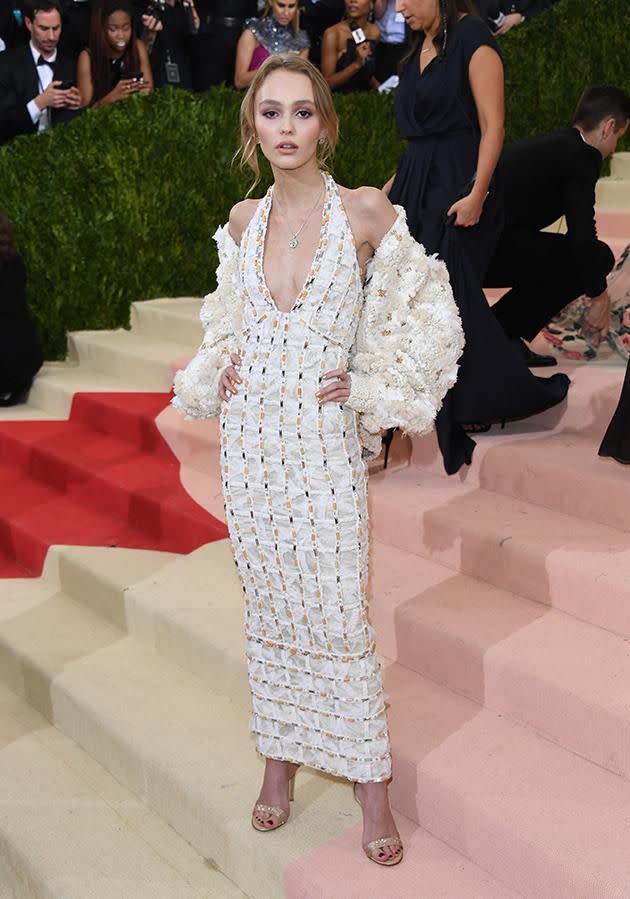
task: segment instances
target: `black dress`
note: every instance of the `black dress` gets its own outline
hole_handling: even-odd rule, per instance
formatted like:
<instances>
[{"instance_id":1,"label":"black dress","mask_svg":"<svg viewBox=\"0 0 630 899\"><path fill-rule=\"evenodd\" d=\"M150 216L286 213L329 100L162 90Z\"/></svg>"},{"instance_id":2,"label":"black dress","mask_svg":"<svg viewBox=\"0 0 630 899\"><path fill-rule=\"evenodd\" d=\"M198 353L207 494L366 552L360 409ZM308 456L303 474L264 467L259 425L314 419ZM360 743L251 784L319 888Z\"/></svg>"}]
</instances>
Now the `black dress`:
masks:
<instances>
[{"instance_id":1,"label":"black dress","mask_svg":"<svg viewBox=\"0 0 630 899\"><path fill-rule=\"evenodd\" d=\"M630 464L630 362L629 360L618 405L609 425L599 450L599 456L609 456L625 464Z\"/></svg>"},{"instance_id":2,"label":"black dress","mask_svg":"<svg viewBox=\"0 0 630 899\"><path fill-rule=\"evenodd\" d=\"M432 61L421 74L419 68L420 46L405 67L396 96L396 115L401 134L409 143L402 157L389 196L391 201L406 208L410 231L429 253L437 253L447 266L466 337L457 384L448 394L435 423L446 472L450 474L471 461L475 443L463 429L461 424L484 423L529 416L563 401L570 383L566 375L557 374L547 379L534 377L490 310L481 285L502 224L497 184L493 184L478 225L466 228L446 224L446 210L461 196L468 193L476 169L480 137L476 108L468 77L468 65L475 50L484 45L500 51L484 22L473 16L466 16L449 29L446 53Z\"/></svg>"},{"instance_id":3,"label":"black dress","mask_svg":"<svg viewBox=\"0 0 630 899\"><path fill-rule=\"evenodd\" d=\"M12 258L0 263L0 405L11 405L20 400L31 384L34 376L42 365L43 357L40 341L26 303L26 271L21 257L17 254ZM2 400L5 394L11 394L8 400Z\"/></svg>"}]
</instances>

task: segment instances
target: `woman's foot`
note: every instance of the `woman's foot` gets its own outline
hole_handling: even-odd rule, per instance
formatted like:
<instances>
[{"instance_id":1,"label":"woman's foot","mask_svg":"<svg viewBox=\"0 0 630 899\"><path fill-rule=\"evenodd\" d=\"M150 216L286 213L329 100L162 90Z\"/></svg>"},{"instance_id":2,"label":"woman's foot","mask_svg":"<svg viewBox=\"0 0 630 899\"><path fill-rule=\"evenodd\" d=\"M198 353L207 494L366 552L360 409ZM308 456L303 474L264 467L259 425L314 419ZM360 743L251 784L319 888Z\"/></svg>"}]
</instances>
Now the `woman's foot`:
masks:
<instances>
[{"instance_id":1,"label":"woman's foot","mask_svg":"<svg viewBox=\"0 0 630 899\"><path fill-rule=\"evenodd\" d=\"M289 803L293 796L293 780L299 765L293 763L272 759L267 759L262 787L252 814L252 826L260 832L274 830L285 824L289 816Z\"/></svg>"},{"instance_id":2,"label":"woman's foot","mask_svg":"<svg viewBox=\"0 0 630 899\"><path fill-rule=\"evenodd\" d=\"M362 808L363 814L363 831L362 844L368 858L376 863L387 866L392 866L402 861L403 853L403 846L390 808L386 782L378 783L356 783L354 789L356 798Z\"/></svg>"}]
</instances>

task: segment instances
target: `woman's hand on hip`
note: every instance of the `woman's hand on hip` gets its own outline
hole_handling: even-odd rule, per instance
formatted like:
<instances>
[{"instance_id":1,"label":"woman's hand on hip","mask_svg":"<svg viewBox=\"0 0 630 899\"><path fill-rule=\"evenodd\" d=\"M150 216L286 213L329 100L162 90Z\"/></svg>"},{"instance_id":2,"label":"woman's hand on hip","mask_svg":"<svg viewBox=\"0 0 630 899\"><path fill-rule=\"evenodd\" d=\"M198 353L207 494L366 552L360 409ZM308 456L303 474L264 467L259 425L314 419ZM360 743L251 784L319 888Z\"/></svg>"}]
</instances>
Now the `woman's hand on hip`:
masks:
<instances>
[{"instance_id":1,"label":"woman's hand on hip","mask_svg":"<svg viewBox=\"0 0 630 899\"><path fill-rule=\"evenodd\" d=\"M320 405L329 402L333 402L343 404L348 400L351 388L351 379L349 373L344 369L336 369L325 373L322 377L323 382L332 380L332 383L322 386L315 394Z\"/></svg>"},{"instance_id":2,"label":"woman's hand on hip","mask_svg":"<svg viewBox=\"0 0 630 899\"><path fill-rule=\"evenodd\" d=\"M470 227L479 223L483 210L483 201L472 193L455 202L448 210L447 216L456 213L456 218L454 224L461 227Z\"/></svg>"},{"instance_id":3,"label":"woman's hand on hip","mask_svg":"<svg viewBox=\"0 0 630 899\"><path fill-rule=\"evenodd\" d=\"M242 362L240 355L237 353L230 353L232 364L224 369L220 377L218 391L219 397L224 401L229 401L232 395L238 393L236 385L243 382L239 375L237 370L240 366Z\"/></svg>"}]
</instances>

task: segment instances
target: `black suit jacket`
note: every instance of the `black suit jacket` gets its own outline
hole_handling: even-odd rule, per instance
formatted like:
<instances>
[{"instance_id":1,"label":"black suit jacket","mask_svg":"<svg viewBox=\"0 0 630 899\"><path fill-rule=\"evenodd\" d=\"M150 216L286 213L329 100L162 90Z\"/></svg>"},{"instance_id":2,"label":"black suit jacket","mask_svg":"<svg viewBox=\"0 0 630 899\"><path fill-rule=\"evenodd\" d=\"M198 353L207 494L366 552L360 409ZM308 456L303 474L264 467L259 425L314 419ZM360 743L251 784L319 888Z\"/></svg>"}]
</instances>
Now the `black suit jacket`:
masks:
<instances>
[{"instance_id":1,"label":"black suit jacket","mask_svg":"<svg viewBox=\"0 0 630 899\"><path fill-rule=\"evenodd\" d=\"M572 247L576 270L580 273L584 289L588 296L596 296L605 289L608 270L602 271L602 255L599 248L594 215L595 187L600 174L603 160L598 150L585 143L577 129L572 127L526 138L505 148L501 162L501 172L503 187L505 232L540 231L564 216L566 220L568 238Z\"/></svg>"},{"instance_id":2,"label":"black suit jacket","mask_svg":"<svg viewBox=\"0 0 630 899\"><path fill-rule=\"evenodd\" d=\"M18 134L34 133L37 129L37 125L33 123L27 109L27 104L41 92L36 65L33 58L29 44L0 53L0 141L5 142ZM74 63L58 55L53 68L53 80L75 80L76 75ZM76 116L77 111L66 109L51 109L51 122L53 126Z\"/></svg>"}]
</instances>

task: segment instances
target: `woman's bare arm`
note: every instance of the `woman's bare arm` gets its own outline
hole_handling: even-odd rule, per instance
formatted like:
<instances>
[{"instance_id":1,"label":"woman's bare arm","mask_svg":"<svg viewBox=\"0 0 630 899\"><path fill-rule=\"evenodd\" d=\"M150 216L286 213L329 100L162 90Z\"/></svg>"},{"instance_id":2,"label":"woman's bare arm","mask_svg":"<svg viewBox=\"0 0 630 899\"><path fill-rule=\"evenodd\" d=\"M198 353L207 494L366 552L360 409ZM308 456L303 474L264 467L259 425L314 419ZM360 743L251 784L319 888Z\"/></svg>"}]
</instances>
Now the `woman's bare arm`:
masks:
<instances>
[{"instance_id":1,"label":"woman's bare arm","mask_svg":"<svg viewBox=\"0 0 630 899\"><path fill-rule=\"evenodd\" d=\"M246 29L238 40L235 65L234 86L238 89L244 89L248 87L255 75L255 70L249 72L249 67L251 63L253 54L259 43L253 33L250 29Z\"/></svg>"},{"instance_id":2,"label":"woman's bare arm","mask_svg":"<svg viewBox=\"0 0 630 899\"><path fill-rule=\"evenodd\" d=\"M456 226L468 227L476 225L481 218L484 204L496 166L500 156L504 139L504 74L502 61L496 51L487 46L481 46L474 52L469 65L469 79L477 111L481 135L478 155L476 175L474 187L467 196L455 202L449 209L447 214L456 213Z\"/></svg>"},{"instance_id":3,"label":"woman's bare arm","mask_svg":"<svg viewBox=\"0 0 630 899\"><path fill-rule=\"evenodd\" d=\"M93 84L91 70L91 60L90 55L87 50L83 50L79 56L77 66L77 85L81 95L82 105L86 107L90 105L93 95Z\"/></svg>"},{"instance_id":4,"label":"woman's bare arm","mask_svg":"<svg viewBox=\"0 0 630 899\"><path fill-rule=\"evenodd\" d=\"M490 47L482 46L473 54L469 66L469 79L477 111L481 133L475 190L485 198L503 147L505 132L504 72L502 62L498 54Z\"/></svg>"}]
</instances>

